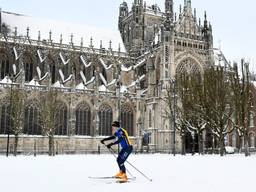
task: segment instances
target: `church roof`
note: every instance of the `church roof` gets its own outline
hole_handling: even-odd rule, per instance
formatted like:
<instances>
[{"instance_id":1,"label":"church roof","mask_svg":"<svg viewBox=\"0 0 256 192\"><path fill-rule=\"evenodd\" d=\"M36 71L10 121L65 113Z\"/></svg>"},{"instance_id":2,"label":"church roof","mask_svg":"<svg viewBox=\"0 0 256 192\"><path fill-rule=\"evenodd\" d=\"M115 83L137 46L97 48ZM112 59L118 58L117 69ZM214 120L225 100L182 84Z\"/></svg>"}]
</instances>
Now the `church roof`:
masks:
<instances>
[{"instance_id":1,"label":"church roof","mask_svg":"<svg viewBox=\"0 0 256 192\"><path fill-rule=\"evenodd\" d=\"M100 48L101 42L102 40L102 47L106 49L110 48L110 40L111 42L111 47L114 51L118 51L119 45L120 45L121 52L125 52L125 50L121 36L119 31L112 31L108 29L98 28L89 26L63 22L59 21L43 19L2 11L1 13L2 23L4 23L11 29L11 33L14 34L15 28L17 26L17 35L26 36L27 34L27 29L29 26L29 35L31 39L37 40L40 30L40 40L48 40L50 30L52 33L51 38L54 43L59 43L61 38L60 37L62 34L63 44L69 44L71 41L71 34L73 34L73 41L74 45L80 46L81 42L81 38L83 38L83 47L89 47L91 43L91 37L94 48Z\"/></svg>"}]
</instances>

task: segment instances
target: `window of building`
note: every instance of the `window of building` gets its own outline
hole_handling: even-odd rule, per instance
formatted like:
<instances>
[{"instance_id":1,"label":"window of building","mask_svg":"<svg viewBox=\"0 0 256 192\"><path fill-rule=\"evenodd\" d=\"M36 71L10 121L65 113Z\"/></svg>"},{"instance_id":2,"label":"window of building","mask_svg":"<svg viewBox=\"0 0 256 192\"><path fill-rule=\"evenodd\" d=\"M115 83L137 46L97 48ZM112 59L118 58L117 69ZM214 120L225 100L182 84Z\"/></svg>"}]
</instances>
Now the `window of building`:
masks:
<instances>
[{"instance_id":1,"label":"window of building","mask_svg":"<svg viewBox=\"0 0 256 192\"><path fill-rule=\"evenodd\" d=\"M64 103L61 103L57 109L57 112L55 120L55 135L67 135L67 108Z\"/></svg>"},{"instance_id":2,"label":"window of building","mask_svg":"<svg viewBox=\"0 0 256 192\"><path fill-rule=\"evenodd\" d=\"M59 75L57 66L55 62L53 61L55 60L51 60L50 63L50 69L51 79L51 83L54 84L55 82L59 80Z\"/></svg>"},{"instance_id":3,"label":"window of building","mask_svg":"<svg viewBox=\"0 0 256 192\"><path fill-rule=\"evenodd\" d=\"M34 104L29 104L31 105L26 106L25 111L24 132L24 134L33 135L42 135L42 129L40 124L39 115L39 110L38 106Z\"/></svg>"},{"instance_id":4,"label":"window of building","mask_svg":"<svg viewBox=\"0 0 256 192\"><path fill-rule=\"evenodd\" d=\"M11 66L7 55L3 53L0 53L0 72L1 76L0 78L3 79L4 79L5 76L9 76L11 71Z\"/></svg>"},{"instance_id":5,"label":"window of building","mask_svg":"<svg viewBox=\"0 0 256 192\"><path fill-rule=\"evenodd\" d=\"M168 71L165 71L165 78L168 78Z\"/></svg>"},{"instance_id":6,"label":"window of building","mask_svg":"<svg viewBox=\"0 0 256 192\"><path fill-rule=\"evenodd\" d=\"M250 115L250 127L254 127L254 113L251 112Z\"/></svg>"},{"instance_id":7,"label":"window of building","mask_svg":"<svg viewBox=\"0 0 256 192\"><path fill-rule=\"evenodd\" d=\"M108 105L105 104L103 105L99 108L98 117L99 115L99 135L106 136L108 136L112 134L112 129L111 125L113 120L113 115L112 108Z\"/></svg>"},{"instance_id":8,"label":"window of building","mask_svg":"<svg viewBox=\"0 0 256 192\"><path fill-rule=\"evenodd\" d=\"M232 147L236 147L236 134L233 134L232 136L231 143L232 141L231 145Z\"/></svg>"},{"instance_id":9,"label":"window of building","mask_svg":"<svg viewBox=\"0 0 256 192\"><path fill-rule=\"evenodd\" d=\"M169 60L169 50L168 46L165 46L165 61L168 62Z\"/></svg>"},{"instance_id":10,"label":"window of building","mask_svg":"<svg viewBox=\"0 0 256 192\"><path fill-rule=\"evenodd\" d=\"M125 128L130 136L134 136L134 130L133 132L134 128L134 120L133 122L134 117L133 110L127 105L125 105L121 107L121 126Z\"/></svg>"},{"instance_id":11,"label":"window of building","mask_svg":"<svg viewBox=\"0 0 256 192\"><path fill-rule=\"evenodd\" d=\"M149 112L149 127L152 127L152 113L150 109Z\"/></svg>"},{"instance_id":12,"label":"window of building","mask_svg":"<svg viewBox=\"0 0 256 192\"><path fill-rule=\"evenodd\" d=\"M249 147L254 148L255 146L255 136L252 132L249 136Z\"/></svg>"},{"instance_id":13,"label":"window of building","mask_svg":"<svg viewBox=\"0 0 256 192\"><path fill-rule=\"evenodd\" d=\"M35 66L33 62L31 57L29 55L25 55L24 60L25 77L25 79L26 82L30 82L33 78L35 74Z\"/></svg>"},{"instance_id":14,"label":"window of building","mask_svg":"<svg viewBox=\"0 0 256 192\"><path fill-rule=\"evenodd\" d=\"M90 107L85 103L83 103L79 105L79 106L76 110L76 125L75 134L78 135L91 135L91 114Z\"/></svg>"},{"instance_id":15,"label":"window of building","mask_svg":"<svg viewBox=\"0 0 256 192\"><path fill-rule=\"evenodd\" d=\"M8 131L9 129L11 133L10 127L11 129L10 124L10 108L9 104L2 104L0 107L0 134L8 134Z\"/></svg>"}]
</instances>

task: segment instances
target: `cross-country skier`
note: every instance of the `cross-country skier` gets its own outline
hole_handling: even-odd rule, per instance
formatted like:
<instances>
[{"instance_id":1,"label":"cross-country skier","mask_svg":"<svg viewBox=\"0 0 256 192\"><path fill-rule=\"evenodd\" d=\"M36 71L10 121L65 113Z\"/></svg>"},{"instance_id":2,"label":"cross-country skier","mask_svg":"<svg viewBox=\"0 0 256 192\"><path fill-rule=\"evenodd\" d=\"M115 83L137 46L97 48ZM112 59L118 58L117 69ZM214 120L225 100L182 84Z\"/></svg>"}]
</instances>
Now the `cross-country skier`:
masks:
<instances>
[{"instance_id":1,"label":"cross-country skier","mask_svg":"<svg viewBox=\"0 0 256 192\"><path fill-rule=\"evenodd\" d=\"M124 165L124 163L127 159L128 157L131 153L133 149L133 147L129 139L127 131L123 128L120 127L120 123L118 121L114 121L112 124L112 131L113 135L107 138L101 140L101 143L105 145L105 141L112 140L116 139L117 140L106 145L108 149L110 149L112 145L121 144L121 148L122 148L118 155L117 160L118 165L120 170L119 173L118 173L114 176L117 178L123 179L121 180L126 181L128 180L128 178L126 174L126 169Z\"/></svg>"}]
</instances>

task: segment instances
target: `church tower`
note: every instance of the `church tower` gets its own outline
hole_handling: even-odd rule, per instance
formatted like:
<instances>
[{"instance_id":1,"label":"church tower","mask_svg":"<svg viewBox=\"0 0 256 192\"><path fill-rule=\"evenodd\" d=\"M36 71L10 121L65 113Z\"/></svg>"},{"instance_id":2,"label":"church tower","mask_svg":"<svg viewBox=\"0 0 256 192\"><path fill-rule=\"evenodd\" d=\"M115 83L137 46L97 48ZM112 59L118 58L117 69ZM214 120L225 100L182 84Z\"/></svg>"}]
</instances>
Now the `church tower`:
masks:
<instances>
[{"instance_id":1,"label":"church tower","mask_svg":"<svg viewBox=\"0 0 256 192\"><path fill-rule=\"evenodd\" d=\"M164 13L161 12L160 8L156 5L146 5L146 1L140 0L134 0L130 12L126 2L124 2L120 5L119 12L119 30L121 34L126 50L131 56L137 57L144 53L145 51L149 50L154 43L155 38L159 31L161 25L164 18Z\"/></svg>"},{"instance_id":2,"label":"church tower","mask_svg":"<svg viewBox=\"0 0 256 192\"><path fill-rule=\"evenodd\" d=\"M172 75L172 66L174 63L174 23L173 0L165 0L165 19L163 23L162 35L163 49L163 68L162 79L164 82L168 82L169 79Z\"/></svg>"}]
</instances>

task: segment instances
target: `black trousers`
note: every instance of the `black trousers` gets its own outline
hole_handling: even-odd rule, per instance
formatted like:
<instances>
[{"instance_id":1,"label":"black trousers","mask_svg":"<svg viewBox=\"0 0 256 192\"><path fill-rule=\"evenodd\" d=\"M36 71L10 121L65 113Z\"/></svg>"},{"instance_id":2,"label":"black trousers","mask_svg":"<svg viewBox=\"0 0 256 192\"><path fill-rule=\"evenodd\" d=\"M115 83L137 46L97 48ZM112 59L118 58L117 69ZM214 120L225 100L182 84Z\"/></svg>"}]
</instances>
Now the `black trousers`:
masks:
<instances>
[{"instance_id":1,"label":"black trousers","mask_svg":"<svg viewBox=\"0 0 256 192\"><path fill-rule=\"evenodd\" d=\"M124 165L124 163L127 159L128 157L131 153L133 149L132 145L131 147L130 145L129 147L121 149L121 150L118 155L117 160L118 165L120 170L125 173L126 173L126 169Z\"/></svg>"}]
</instances>

